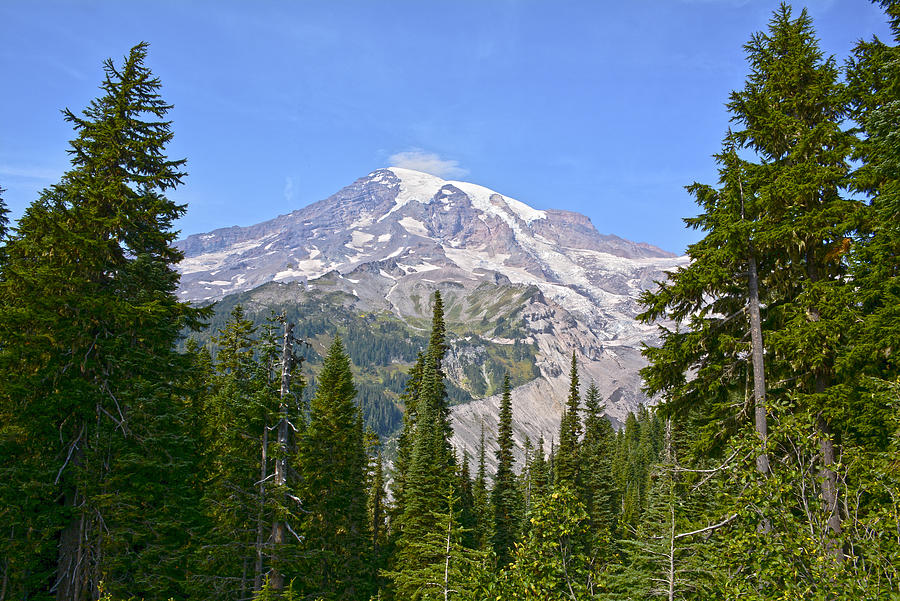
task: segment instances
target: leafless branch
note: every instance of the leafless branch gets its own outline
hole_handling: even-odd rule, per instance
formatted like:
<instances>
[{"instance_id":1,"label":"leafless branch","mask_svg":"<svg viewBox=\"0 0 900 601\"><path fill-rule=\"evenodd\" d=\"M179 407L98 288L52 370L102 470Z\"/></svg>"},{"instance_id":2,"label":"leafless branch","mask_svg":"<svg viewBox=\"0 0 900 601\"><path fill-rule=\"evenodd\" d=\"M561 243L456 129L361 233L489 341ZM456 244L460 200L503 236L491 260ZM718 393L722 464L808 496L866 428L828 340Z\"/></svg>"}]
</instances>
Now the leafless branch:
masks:
<instances>
[{"instance_id":1,"label":"leafless branch","mask_svg":"<svg viewBox=\"0 0 900 601\"><path fill-rule=\"evenodd\" d=\"M674 537L675 539L679 539L691 536L705 532L717 529L726 525L738 517L738 514L733 514L721 522L716 524L697 530L685 533L676 534Z\"/></svg>"},{"instance_id":2,"label":"leafless branch","mask_svg":"<svg viewBox=\"0 0 900 601\"><path fill-rule=\"evenodd\" d=\"M76 447L84 433L84 424L82 427L76 439L70 444L66 459L64 463L60 468L56 477L54 481L54 485L58 484L60 478L65 468L68 464Z\"/></svg>"}]
</instances>

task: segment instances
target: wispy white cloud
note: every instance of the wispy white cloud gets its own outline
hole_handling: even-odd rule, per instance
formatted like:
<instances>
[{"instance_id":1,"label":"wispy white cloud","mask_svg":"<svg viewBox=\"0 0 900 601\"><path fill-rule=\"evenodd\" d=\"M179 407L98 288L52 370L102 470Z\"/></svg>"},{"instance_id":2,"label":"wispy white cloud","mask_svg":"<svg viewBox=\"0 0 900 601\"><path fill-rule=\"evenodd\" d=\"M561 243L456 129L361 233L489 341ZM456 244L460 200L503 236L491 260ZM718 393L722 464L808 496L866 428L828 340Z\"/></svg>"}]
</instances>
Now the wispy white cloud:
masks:
<instances>
[{"instance_id":1,"label":"wispy white cloud","mask_svg":"<svg viewBox=\"0 0 900 601\"><path fill-rule=\"evenodd\" d=\"M292 177L286 177L283 192L284 199L288 203L292 202L294 197L294 182Z\"/></svg>"},{"instance_id":2,"label":"wispy white cloud","mask_svg":"<svg viewBox=\"0 0 900 601\"><path fill-rule=\"evenodd\" d=\"M456 160L441 158L438 154L417 149L395 153L388 158L391 166L416 170L428 173L443 178L452 178L463 177L469 173L467 169L462 168Z\"/></svg>"}]
</instances>

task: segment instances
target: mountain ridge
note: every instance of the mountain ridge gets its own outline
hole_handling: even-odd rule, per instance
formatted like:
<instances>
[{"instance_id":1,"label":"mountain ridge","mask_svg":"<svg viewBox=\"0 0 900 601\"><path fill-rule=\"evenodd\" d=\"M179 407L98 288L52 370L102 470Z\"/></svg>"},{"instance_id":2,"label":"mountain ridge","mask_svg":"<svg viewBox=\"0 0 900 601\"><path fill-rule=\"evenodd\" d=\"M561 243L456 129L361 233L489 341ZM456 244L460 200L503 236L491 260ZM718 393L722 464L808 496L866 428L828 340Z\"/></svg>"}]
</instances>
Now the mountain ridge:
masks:
<instances>
[{"instance_id":1,"label":"mountain ridge","mask_svg":"<svg viewBox=\"0 0 900 601\"><path fill-rule=\"evenodd\" d=\"M378 169L323 200L252 226L225 228L191 236L176 243L183 252L181 299L204 303L256 290L262 285L284 303L322 295L322 291L340 292L340 302L361 314L388 314L410 327L422 328L430 315L430 299L436 289L444 294L452 353L458 353L459 369L447 376L474 395L493 390L493 373L478 374L472 361L486 360L488 349L465 341L475 335L491 348L499 370L505 364L503 345L531 345L536 375L513 390L517 438L552 438L567 391L568 362L574 350L585 382L595 380L607 402L607 417L617 423L647 399L640 391L641 344L654 341L655 328L636 322L637 296L686 260L651 245L599 234L589 218L574 212L553 209L539 210L477 184L445 180L429 174L398 168ZM455 445L472 453L482 424L495 422L497 398L488 396L454 408Z\"/></svg>"}]
</instances>

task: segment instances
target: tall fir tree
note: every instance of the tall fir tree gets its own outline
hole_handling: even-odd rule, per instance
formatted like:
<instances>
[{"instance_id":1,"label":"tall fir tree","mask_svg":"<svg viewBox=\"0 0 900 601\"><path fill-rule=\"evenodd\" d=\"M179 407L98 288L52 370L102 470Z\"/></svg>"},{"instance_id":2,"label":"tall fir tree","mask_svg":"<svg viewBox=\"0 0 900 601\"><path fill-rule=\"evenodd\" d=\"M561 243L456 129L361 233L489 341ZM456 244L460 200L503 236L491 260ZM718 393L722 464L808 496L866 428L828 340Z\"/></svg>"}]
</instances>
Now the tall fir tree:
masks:
<instances>
[{"instance_id":1,"label":"tall fir tree","mask_svg":"<svg viewBox=\"0 0 900 601\"><path fill-rule=\"evenodd\" d=\"M551 480L548 466L545 455L545 441L542 434L541 434L536 445L532 459L528 469L531 486L532 503L538 498L547 493Z\"/></svg>"},{"instance_id":2,"label":"tall fir tree","mask_svg":"<svg viewBox=\"0 0 900 601\"><path fill-rule=\"evenodd\" d=\"M900 119L900 3L893 1L878 2L885 8L891 27L894 46L876 38L869 41L860 41L847 65L847 75L852 119L859 124L854 154L860 165L852 174L851 185L855 191L866 196L868 203L848 256L855 289L857 316L847 325L853 328L853 344L841 359L845 371L861 376L857 386L861 389L850 398L854 415L866 415L867 419L853 429L869 431L850 434L855 438L868 435L883 446L890 436L892 416L883 386L869 386L873 382L893 381L900 373L900 361L894 349L900 348L900 227L900 166L897 159L900 143L897 139L897 124Z\"/></svg>"},{"instance_id":3,"label":"tall fir tree","mask_svg":"<svg viewBox=\"0 0 900 601\"><path fill-rule=\"evenodd\" d=\"M644 372L649 393L664 393L666 410L682 419L706 421L705 439L721 450L734 443L743 451L753 444L756 476L734 473L735 483L748 479L734 509L745 519L737 524L749 555L742 567L762 579L749 586L757 590L795 583L797 569L803 572L803 585L823 596L836 584L845 552L841 482L848 482L838 457L851 450L841 446L855 436L855 373L842 365L844 349L853 348L859 304L849 273L847 255L857 228L867 214L861 201L845 194L850 168L849 158L854 139L840 124L848 114L847 95L833 58L823 57L806 10L795 17L786 4L773 13L767 32L755 33L745 47L751 71L743 89L733 92L728 106L734 125L719 156L721 187L692 186L704 213L687 223L706 232L705 238L688 249L693 263L677 273L655 293L645 294L646 318L668 316L680 324L677 330L664 332L662 348L646 351L652 365ZM756 411L748 411L750 375L761 375L753 342L753 284L755 272L765 364L764 390L754 386ZM778 553L773 536L804 550L794 554ZM776 451L782 474L774 474L765 458ZM794 516L803 516L810 536L804 537ZM743 417L755 413L755 428L744 426ZM777 428L760 428L771 414ZM816 449L805 444L813 437Z\"/></svg>"},{"instance_id":4,"label":"tall fir tree","mask_svg":"<svg viewBox=\"0 0 900 601\"><path fill-rule=\"evenodd\" d=\"M447 399L441 364L446 347L441 296L436 291L433 311L432 330L429 346L422 359L415 403L415 425L408 431L409 437L406 443L409 449L408 461L402 484L402 498L397 504L397 518L394 523L397 539L396 548L392 561L393 575L402 572L405 566L415 565L419 560L416 556L416 546L424 536L435 531L437 518L442 514L448 496L458 500L455 457L450 442L449 404ZM459 520L458 508L451 513L453 520Z\"/></svg>"},{"instance_id":5,"label":"tall fir tree","mask_svg":"<svg viewBox=\"0 0 900 601\"><path fill-rule=\"evenodd\" d=\"M2 266L5 261L4 259L5 255L5 247L9 221L8 215L9 211L8 207L2 197L5 191L0 185L0 273L2 273Z\"/></svg>"},{"instance_id":6,"label":"tall fir tree","mask_svg":"<svg viewBox=\"0 0 900 601\"><path fill-rule=\"evenodd\" d=\"M514 442L512 434L512 405L509 375L505 374L503 382L497 438L498 447L497 454L497 467L494 477L494 483L491 493L491 503L493 510L492 544L499 566L504 566L510 562L516 541L520 532L521 512L522 502L514 471Z\"/></svg>"},{"instance_id":7,"label":"tall fir tree","mask_svg":"<svg viewBox=\"0 0 900 601\"><path fill-rule=\"evenodd\" d=\"M482 550L486 549L491 538L491 529L493 521L490 511L490 503L486 469L486 450L484 432L484 424L482 421L480 433L478 452L478 466L473 488L473 500L476 519L476 537L477 543L476 548Z\"/></svg>"},{"instance_id":8,"label":"tall fir tree","mask_svg":"<svg viewBox=\"0 0 900 601\"><path fill-rule=\"evenodd\" d=\"M366 474L367 466L362 419L354 400L356 393L349 362L340 338L335 337L330 347L317 381L316 392L311 402L309 426L299 445L300 502L303 506L303 571L299 574L303 592L312 598L339 599L367 598L371 593L372 575L370 571L371 548L366 508Z\"/></svg>"},{"instance_id":9,"label":"tall fir tree","mask_svg":"<svg viewBox=\"0 0 900 601\"><path fill-rule=\"evenodd\" d=\"M760 251L781 261L770 270L770 287L781 306L770 314L773 321L768 338L776 362L784 361L795 378L795 399L809 418L820 444L821 502L826 513L829 553L841 558L841 523L834 424L848 417L835 364L836 348L843 344L841 323L849 319L845 262L839 260L845 240L851 235L862 204L841 194L849 169L848 158L853 138L839 126L846 113L845 96L833 58L824 59L805 10L795 19L784 4L774 15L767 33L754 35L746 47L752 71L743 90L733 93L728 107L742 128L734 133L738 144L759 156L759 196L762 212L758 238Z\"/></svg>"},{"instance_id":10,"label":"tall fir tree","mask_svg":"<svg viewBox=\"0 0 900 601\"><path fill-rule=\"evenodd\" d=\"M555 481L575 491L580 473L580 463L579 452L582 429L579 413L580 407L580 395L577 360L574 350L571 357L570 377L570 387L565 409L560 422L558 449L555 454Z\"/></svg>"},{"instance_id":11,"label":"tall fir tree","mask_svg":"<svg viewBox=\"0 0 900 601\"><path fill-rule=\"evenodd\" d=\"M264 509L267 474L271 470L266 439L274 406L258 402L266 381L260 382L256 366L256 326L245 316L242 305L236 305L224 327L211 339L217 351L207 393L200 400L201 467L203 483L202 507L209 525L201 537L202 542L194 569L198 595L205 593L211 597L238 600L248 596L262 584L262 524L269 521Z\"/></svg>"},{"instance_id":12,"label":"tall fir tree","mask_svg":"<svg viewBox=\"0 0 900 601\"><path fill-rule=\"evenodd\" d=\"M406 505L406 485L416 433L418 410L417 406L423 370L425 363L425 352L419 351L416 362L411 369L401 397L404 409L402 426L397 438L397 450L393 468L393 479L391 491L394 500L391 519L392 523L399 525L402 520L402 512ZM400 532L398 527L391 529L395 537Z\"/></svg>"},{"instance_id":13,"label":"tall fir tree","mask_svg":"<svg viewBox=\"0 0 900 601\"><path fill-rule=\"evenodd\" d=\"M163 590L171 580L144 577L167 545L178 545L178 539L155 538L179 531L180 507L168 501L182 474L191 469L182 442L190 437L173 427L184 420L184 408L172 394L187 364L174 351L182 328L196 325L204 313L178 301L174 293L179 277L173 267L183 256L172 245L176 234L170 227L186 208L167 199L165 193L182 183L184 160L169 160L164 152L173 135L167 113L171 107L158 95L161 85L146 66L147 44L135 45L120 67L107 60L100 95L80 116L66 109L64 116L78 134L70 147L71 169L26 211L8 245L0 291L0 365L5 376L0 388L0 418L6 433L0 471L11 489L30 491L9 500L13 524L0 517L0 530L20 529L23 537L15 574L10 574L10 593L31 598L83 599L98 596L101 574L109 590L159 597L174 593ZM41 534L27 537L24 532L37 528ZM150 485L161 474L168 474L161 483Z\"/></svg>"},{"instance_id":14,"label":"tall fir tree","mask_svg":"<svg viewBox=\"0 0 900 601\"><path fill-rule=\"evenodd\" d=\"M593 382L588 387L585 397L584 437L581 449L581 463L584 475L579 485L579 496L587 509L594 532L612 535L616 532L619 507L619 494L613 475L613 458L615 450L615 432L609 421L604 418L598 389Z\"/></svg>"}]
</instances>

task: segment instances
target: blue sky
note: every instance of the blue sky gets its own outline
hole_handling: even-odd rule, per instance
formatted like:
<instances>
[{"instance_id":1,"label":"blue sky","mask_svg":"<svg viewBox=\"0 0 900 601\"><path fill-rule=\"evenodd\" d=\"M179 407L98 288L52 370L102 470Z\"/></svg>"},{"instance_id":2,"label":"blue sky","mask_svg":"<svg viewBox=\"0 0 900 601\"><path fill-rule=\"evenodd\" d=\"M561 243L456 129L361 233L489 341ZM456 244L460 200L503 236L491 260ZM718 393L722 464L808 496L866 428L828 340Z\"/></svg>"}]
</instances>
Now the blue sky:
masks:
<instances>
[{"instance_id":1,"label":"blue sky","mask_svg":"<svg viewBox=\"0 0 900 601\"><path fill-rule=\"evenodd\" d=\"M696 180L714 184L717 175L710 155L717 151L729 120L723 106L731 90L742 86L747 73L742 47L753 31L764 29L778 2L766 0L631 0L626 2L506 0L310 2L42 1L0 0L0 185L15 217L66 170L71 128L61 120L60 109L82 110L97 93L105 57L119 61L141 39L151 44L148 64L163 83L163 97L172 104L175 135L168 156L188 159L186 184L170 196L188 204L188 214L177 224L185 235L227 226L253 224L322 199L374 169L393 164L426 169L446 177L476 182L539 208L569 209L588 215L599 230L679 252L698 235L684 229L680 218L695 214L697 208L682 187ZM815 0L806 3L825 52L842 62L858 38L889 37L882 11L866 0Z\"/></svg>"}]
</instances>

